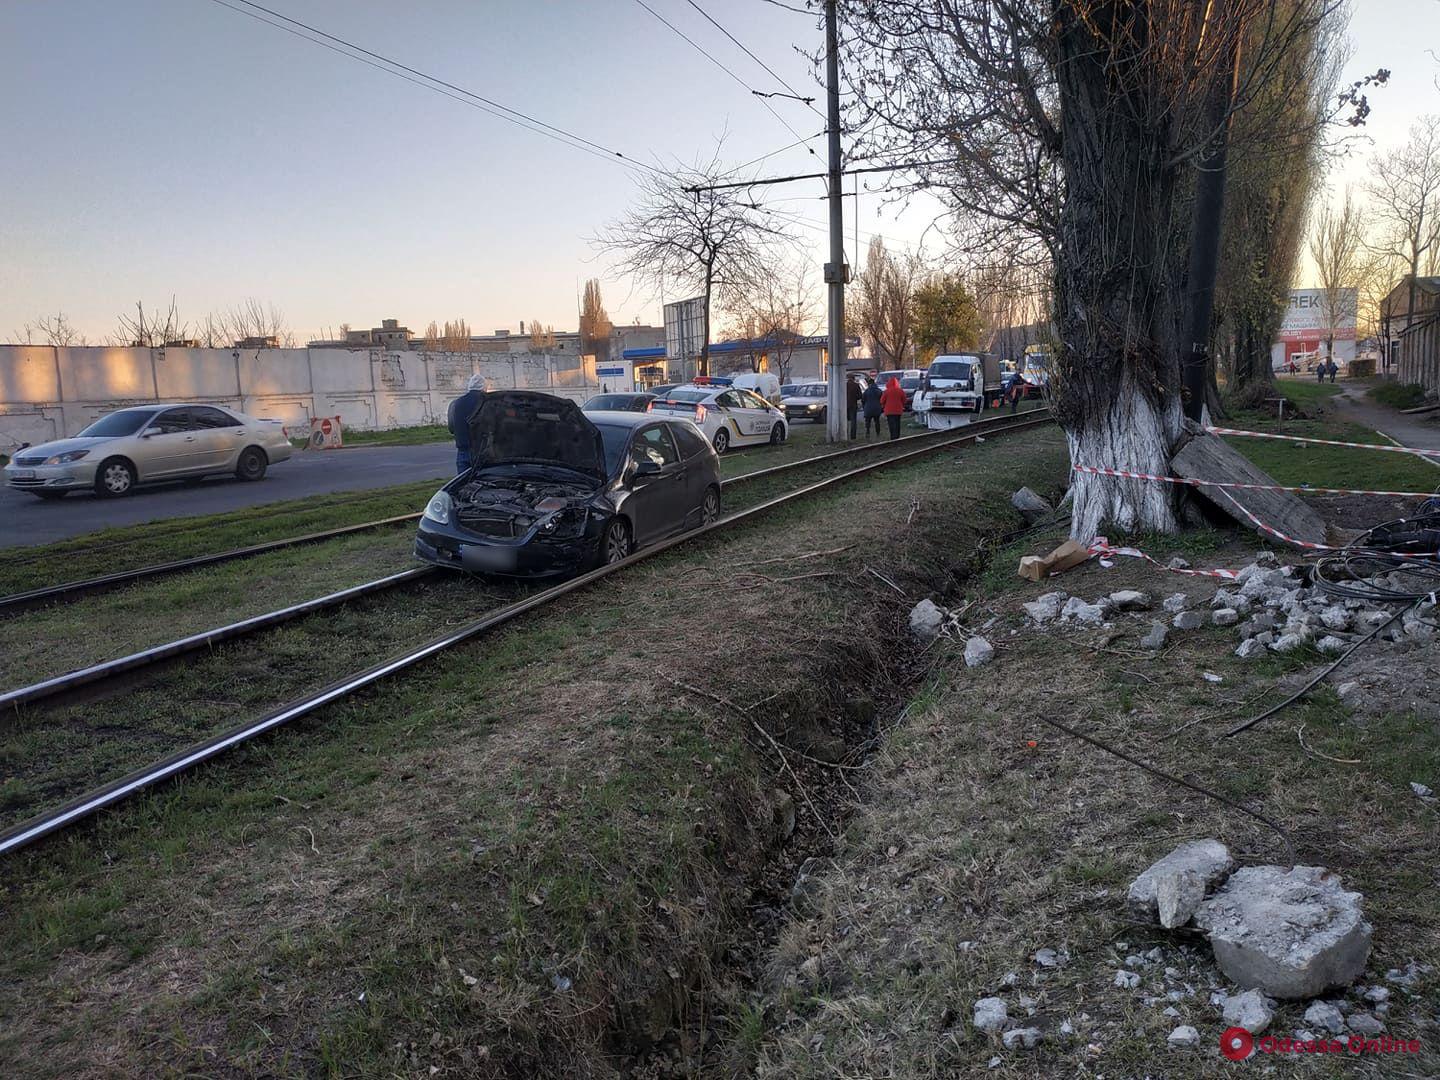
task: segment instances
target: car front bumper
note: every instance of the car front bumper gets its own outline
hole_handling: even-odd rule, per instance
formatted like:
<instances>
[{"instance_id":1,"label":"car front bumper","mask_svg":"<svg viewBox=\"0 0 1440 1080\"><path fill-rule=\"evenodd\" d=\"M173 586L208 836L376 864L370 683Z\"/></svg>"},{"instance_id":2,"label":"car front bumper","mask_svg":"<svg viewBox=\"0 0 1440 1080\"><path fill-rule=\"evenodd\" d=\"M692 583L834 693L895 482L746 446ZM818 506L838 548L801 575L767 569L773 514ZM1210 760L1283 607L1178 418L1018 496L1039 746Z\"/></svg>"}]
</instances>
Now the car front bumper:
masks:
<instances>
[{"instance_id":1,"label":"car front bumper","mask_svg":"<svg viewBox=\"0 0 1440 1080\"><path fill-rule=\"evenodd\" d=\"M68 464L48 466L22 467L12 463L4 467L6 485L16 490L39 491L63 491L93 488L97 462L82 460Z\"/></svg>"},{"instance_id":2,"label":"car front bumper","mask_svg":"<svg viewBox=\"0 0 1440 1080\"><path fill-rule=\"evenodd\" d=\"M548 538L537 536L510 541L477 535L466 530L423 519L417 531L413 552L420 560L442 567L480 574L522 577L542 577L568 575L588 569L598 561L600 535L592 514L590 525L584 534L571 538Z\"/></svg>"}]
</instances>

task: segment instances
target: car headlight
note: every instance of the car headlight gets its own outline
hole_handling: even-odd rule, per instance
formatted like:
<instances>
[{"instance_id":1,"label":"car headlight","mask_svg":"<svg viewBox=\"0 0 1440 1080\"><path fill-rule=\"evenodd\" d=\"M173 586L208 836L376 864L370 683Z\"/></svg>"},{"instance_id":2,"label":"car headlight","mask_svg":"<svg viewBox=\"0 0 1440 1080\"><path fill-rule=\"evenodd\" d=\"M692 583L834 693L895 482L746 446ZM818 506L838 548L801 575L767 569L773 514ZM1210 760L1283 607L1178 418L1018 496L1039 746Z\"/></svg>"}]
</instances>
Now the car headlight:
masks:
<instances>
[{"instance_id":1,"label":"car headlight","mask_svg":"<svg viewBox=\"0 0 1440 1080\"><path fill-rule=\"evenodd\" d=\"M62 453L49 457L44 461L44 465L51 466L68 464L83 459L89 454L89 450L77 450Z\"/></svg>"},{"instance_id":2,"label":"car headlight","mask_svg":"<svg viewBox=\"0 0 1440 1080\"><path fill-rule=\"evenodd\" d=\"M453 505L452 498L443 490L436 493L428 503L423 514L424 519L443 525L450 524Z\"/></svg>"},{"instance_id":3,"label":"car headlight","mask_svg":"<svg viewBox=\"0 0 1440 1080\"><path fill-rule=\"evenodd\" d=\"M552 515L540 527L541 534L548 537L563 538L572 538L582 535L587 521L588 513L585 507L570 507Z\"/></svg>"},{"instance_id":4,"label":"car headlight","mask_svg":"<svg viewBox=\"0 0 1440 1080\"><path fill-rule=\"evenodd\" d=\"M820 402L815 402L807 405L807 411L817 411L824 407L824 403Z\"/></svg>"}]
</instances>

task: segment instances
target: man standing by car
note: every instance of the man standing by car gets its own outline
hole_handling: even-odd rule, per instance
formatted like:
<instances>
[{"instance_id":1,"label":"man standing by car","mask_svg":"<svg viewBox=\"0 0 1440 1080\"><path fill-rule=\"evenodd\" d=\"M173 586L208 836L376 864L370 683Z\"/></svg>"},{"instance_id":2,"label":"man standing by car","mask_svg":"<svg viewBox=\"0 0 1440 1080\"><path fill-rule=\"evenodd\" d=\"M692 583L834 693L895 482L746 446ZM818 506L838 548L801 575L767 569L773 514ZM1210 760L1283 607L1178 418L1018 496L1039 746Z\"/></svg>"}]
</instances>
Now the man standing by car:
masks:
<instances>
[{"instance_id":1,"label":"man standing by car","mask_svg":"<svg viewBox=\"0 0 1440 1080\"><path fill-rule=\"evenodd\" d=\"M870 436L873 422L874 433L878 436L880 432L880 418L882 414L881 400L882 392L876 382L871 381L861 395L866 425L867 440Z\"/></svg>"},{"instance_id":2,"label":"man standing by car","mask_svg":"<svg viewBox=\"0 0 1440 1080\"><path fill-rule=\"evenodd\" d=\"M469 421L480 403L484 393L485 377L475 372L468 379L466 392L450 403L447 416L448 428L455 441L457 475L466 472L471 464L469 437Z\"/></svg>"},{"instance_id":3,"label":"man standing by car","mask_svg":"<svg viewBox=\"0 0 1440 1080\"><path fill-rule=\"evenodd\" d=\"M901 420L905 407L905 394L899 379L891 377L882 393L880 404L888 425L889 439L893 441L900 438Z\"/></svg>"},{"instance_id":4,"label":"man standing by car","mask_svg":"<svg viewBox=\"0 0 1440 1080\"><path fill-rule=\"evenodd\" d=\"M853 441L857 436L857 415L861 401L861 389L854 373L847 377L845 389L846 399L846 412L848 423L848 437Z\"/></svg>"}]
</instances>

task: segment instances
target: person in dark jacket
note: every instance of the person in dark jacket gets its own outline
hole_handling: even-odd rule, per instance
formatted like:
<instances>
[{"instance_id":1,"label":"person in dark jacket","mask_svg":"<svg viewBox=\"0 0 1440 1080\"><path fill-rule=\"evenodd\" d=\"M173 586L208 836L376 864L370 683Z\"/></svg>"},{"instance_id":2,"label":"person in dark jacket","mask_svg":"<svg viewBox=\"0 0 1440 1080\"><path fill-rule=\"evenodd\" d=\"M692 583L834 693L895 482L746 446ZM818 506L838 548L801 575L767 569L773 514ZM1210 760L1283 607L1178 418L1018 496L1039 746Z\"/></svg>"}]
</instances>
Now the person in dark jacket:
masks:
<instances>
[{"instance_id":1,"label":"person in dark jacket","mask_svg":"<svg viewBox=\"0 0 1440 1080\"><path fill-rule=\"evenodd\" d=\"M893 441L900 438L901 422L906 402L905 393L898 378L890 378L881 396L881 408L888 425L889 439Z\"/></svg>"},{"instance_id":2,"label":"person in dark jacket","mask_svg":"<svg viewBox=\"0 0 1440 1080\"><path fill-rule=\"evenodd\" d=\"M861 395L866 427L866 434L868 440L873 425L874 433L878 436L881 430L880 419L882 412L881 401L883 392L873 380Z\"/></svg>"},{"instance_id":3,"label":"person in dark jacket","mask_svg":"<svg viewBox=\"0 0 1440 1080\"><path fill-rule=\"evenodd\" d=\"M846 412L848 423L848 437L853 440L857 438L857 414L861 403L862 393L855 374L850 374L847 378L845 388Z\"/></svg>"},{"instance_id":4,"label":"person in dark jacket","mask_svg":"<svg viewBox=\"0 0 1440 1080\"><path fill-rule=\"evenodd\" d=\"M479 405L485 391L485 378L477 373L469 376L466 392L450 403L447 416L448 428L455 441L457 475L467 471L471 464L469 437L469 422Z\"/></svg>"}]
</instances>

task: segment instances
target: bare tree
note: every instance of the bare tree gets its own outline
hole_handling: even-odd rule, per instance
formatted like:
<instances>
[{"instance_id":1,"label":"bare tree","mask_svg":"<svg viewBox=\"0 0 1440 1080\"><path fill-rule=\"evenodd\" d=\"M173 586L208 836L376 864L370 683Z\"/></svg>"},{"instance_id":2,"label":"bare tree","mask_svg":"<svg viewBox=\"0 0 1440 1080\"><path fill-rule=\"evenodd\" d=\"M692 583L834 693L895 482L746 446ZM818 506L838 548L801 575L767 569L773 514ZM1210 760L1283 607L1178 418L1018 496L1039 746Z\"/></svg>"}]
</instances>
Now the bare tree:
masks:
<instances>
[{"instance_id":1,"label":"bare tree","mask_svg":"<svg viewBox=\"0 0 1440 1080\"><path fill-rule=\"evenodd\" d=\"M1190 205L1200 162L1207 160L1237 113L1294 113L1295 96L1259 94L1278 64L1323 62L1312 53L1316 27L1340 16L1335 0L1005 0L898 0L845 6L846 68L854 103L850 127L867 132L861 151L884 161L934 161L912 170L959 209L997 227L1020 230L1047 249L1055 265L1055 320L1060 346L1052 377L1053 402L1075 462L1163 474L1183 429L1181 354L1190 352L1186 323L1197 282L1187 280L1192 232ZM1176 498L1164 485L1080 474L1074 477L1072 535L1089 540L1108 522L1123 530L1176 528Z\"/></svg>"},{"instance_id":2,"label":"bare tree","mask_svg":"<svg viewBox=\"0 0 1440 1080\"><path fill-rule=\"evenodd\" d=\"M539 320L531 320L530 331L530 339L532 351L541 351L553 348L557 344L553 325L542 324Z\"/></svg>"},{"instance_id":3,"label":"bare tree","mask_svg":"<svg viewBox=\"0 0 1440 1080\"><path fill-rule=\"evenodd\" d=\"M795 261L768 268L755 280L736 290L729 303L731 318L725 332L727 339L747 342L747 347L740 359L753 371L760 371L762 361L768 362L782 383L790 381L794 355L803 340L818 329L817 290L806 263Z\"/></svg>"},{"instance_id":4,"label":"bare tree","mask_svg":"<svg viewBox=\"0 0 1440 1080\"><path fill-rule=\"evenodd\" d=\"M740 189L713 190L712 186L732 178L720 165L718 153L710 159L663 174L648 174L638 181L642 196L635 207L605 228L593 241L598 248L616 258L615 268L658 292L664 288L692 291L703 297L699 374L708 374L712 308L716 299L728 299L738 288L760 279L791 239Z\"/></svg>"},{"instance_id":5,"label":"bare tree","mask_svg":"<svg viewBox=\"0 0 1440 1080\"><path fill-rule=\"evenodd\" d=\"M911 340L914 323L913 294L920 272L918 260L908 254L896 256L886 249L882 237L874 236L869 246L864 267L855 277L848 301L847 315L864 341L868 343L877 367L884 368L906 365L911 356Z\"/></svg>"},{"instance_id":6,"label":"bare tree","mask_svg":"<svg viewBox=\"0 0 1440 1080\"><path fill-rule=\"evenodd\" d=\"M1355 326L1358 313L1357 308L1358 285L1364 264L1364 224L1361 213L1347 189L1342 203L1338 208L1328 203L1321 209L1308 247L1316 266L1321 291L1320 304L1326 347L1326 362L1333 361L1335 337L1344 326Z\"/></svg>"},{"instance_id":7,"label":"bare tree","mask_svg":"<svg viewBox=\"0 0 1440 1080\"><path fill-rule=\"evenodd\" d=\"M88 345L88 340L70 321L67 315L62 311L58 311L54 316L44 316L24 324L22 330L16 332L15 338L25 344L36 344L61 347L82 346Z\"/></svg>"},{"instance_id":8,"label":"bare tree","mask_svg":"<svg viewBox=\"0 0 1440 1080\"><path fill-rule=\"evenodd\" d=\"M281 312L272 304L267 304L251 296L227 311L207 317L207 326L212 320L220 336L229 338L232 345L239 345L243 340L264 341L272 339L279 348L294 348L295 336Z\"/></svg>"},{"instance_id":9,"label":"bare tree","mask_svg":"<svg viewBox=\"0 0 1440 1080\"><path fill-rule=\"evenodd\" d=\"M608 359L609 340L613 329L613 325L603 304L599 278L590 278L585 283L579 322L582 354L594 355L601 360Z\"/></svg>"},{"instance_id":10,"label":"bare tree","mask_svg":"<svg viewBox=\"0 0 1440 1080\"><path fill-rule=\"evenodd\" d=\"M1428 115L1421 118L1411 127L1407 144L1398 151L1380 152L1374 156L1367 190L1377 234L1371 248L1378 254L1390 256L1403 266L1409 280L1406 312L1413 312L1415 305L1415 277L1434 273L1440 262L1440 116Z\"/></svg>"},{"instance_id":11,"label":"bare tree","mask_svg":"<svg viewBox=\"0 0 1440 1080\"><path fill-rule=\"evenodd\" d=\"M161 347L168 343L188 340L189 324L180 319L173 295L167 308L146 310L143 302L136 302L134 315L119 315L117 321L117 327L110 339L110 344L133 347Z\"/></svg>"}]
</instances>

